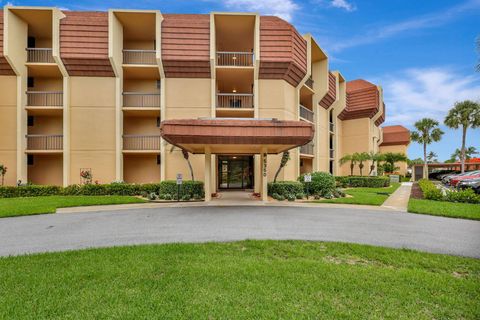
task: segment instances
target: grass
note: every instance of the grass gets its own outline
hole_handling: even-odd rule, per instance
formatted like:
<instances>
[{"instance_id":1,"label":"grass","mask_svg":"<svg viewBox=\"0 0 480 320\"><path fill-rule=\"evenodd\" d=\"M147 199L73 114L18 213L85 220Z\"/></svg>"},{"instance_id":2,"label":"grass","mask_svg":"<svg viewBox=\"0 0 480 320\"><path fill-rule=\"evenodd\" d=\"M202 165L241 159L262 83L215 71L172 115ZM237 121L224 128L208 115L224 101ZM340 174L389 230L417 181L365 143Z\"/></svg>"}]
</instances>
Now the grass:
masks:
<instances>
[{"instance_id":1,"label":"grass","mask_svg":"<svg viewBox=\"0 0 480 320\"><path fill-rule=\"evenodd\" d=\"M7 217L29 215L50 213L54 213L57 208L67 207L99 205L120 204L145 202L143 200L135 197L127 196L45 196L41 197L9 198L0 198L0 217Z\"/></svg>"},{"instance_id":2,"label":"grass","mask_svg":"<svg viewBox=\"0 0 480 320\"><path fill-rule=\"evenodd\" d=\"M392 183L389 187L385 188L354 188L346 189L344 192L352 197L348 197L331 199L318 200L314 202L325 203L355 204L364 205L368 205L381 206L391 193L393 193L400 185L400 183Z\"/></svg>"},{"instance_id":3,"label":"grass","mask_svg":"<svg viewBox=\"0 0 480 320\"><path fill-rule=\"evenodd\" d=\"M438 319L480 319L480 260L350 244L291 241L244 241L234 243L174 244L107 248L4 258L0 258L0 319L6 319L188 319Z\"/></svg>"},{"instance_id":4,"label":"grass","mask_svg":"<svg viewBox=\"0 0 480 320\"><path fill-rule=\"evenodd\" d=\"M420 199L410 199L408 206L408 212L415 213L449 217L456 218L462 218L476 220L480 220L480 205L478 204L457 203L451 202Z\"/></svg>"}]
</instances>

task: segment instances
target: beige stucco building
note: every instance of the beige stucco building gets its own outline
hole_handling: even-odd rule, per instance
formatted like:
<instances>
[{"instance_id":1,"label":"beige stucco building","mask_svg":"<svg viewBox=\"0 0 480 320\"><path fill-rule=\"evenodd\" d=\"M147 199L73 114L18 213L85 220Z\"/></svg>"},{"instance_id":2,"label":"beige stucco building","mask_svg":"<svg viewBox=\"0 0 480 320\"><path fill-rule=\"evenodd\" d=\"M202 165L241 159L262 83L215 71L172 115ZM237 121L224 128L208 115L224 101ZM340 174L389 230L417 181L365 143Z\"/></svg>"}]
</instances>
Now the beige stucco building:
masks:
<instances>
[{"instance_id":1,"label":"beige stucco building","mask_svg":"<svg viewBox=\"0 0 480 320\"><path fill-rule=\"evenodd\" d=\"M188 180L191 172L181 150L187 150L196 179L205 181L207 194L230 188L252 189L264 195L267 181L272 181L283 151L290 149L291 159L278 178L282 180L295 180L302 172L326 171L336 175L349 175L348 165L340 166L338 161L343 155L358 152L375 152L408 145L394 139L384 146L381 125L386 118L381 87L363 80L347 81L340 72L329 70L329 58L311 35L300 35L293 26L280 18L252 13L164 14L155 10L111 10L107 12L84 12L62 11L56 8L5 6L0 16L0 162L8 167L5 184L15 185L18 180L41 184L71 185L81 182L80 172L88 171L99 184L115 181L143 183L174 179L179 172ZM162 138L160 128L164 124L172 135L179 126L193 126L180 141L166 135ZM196 139L204 133L195 129L211 119L222 120L209 127L210 139ZM220 144L216 131L227 134ZM173 119L198 121L173 123Z\"/></svg>"}]
</instances>

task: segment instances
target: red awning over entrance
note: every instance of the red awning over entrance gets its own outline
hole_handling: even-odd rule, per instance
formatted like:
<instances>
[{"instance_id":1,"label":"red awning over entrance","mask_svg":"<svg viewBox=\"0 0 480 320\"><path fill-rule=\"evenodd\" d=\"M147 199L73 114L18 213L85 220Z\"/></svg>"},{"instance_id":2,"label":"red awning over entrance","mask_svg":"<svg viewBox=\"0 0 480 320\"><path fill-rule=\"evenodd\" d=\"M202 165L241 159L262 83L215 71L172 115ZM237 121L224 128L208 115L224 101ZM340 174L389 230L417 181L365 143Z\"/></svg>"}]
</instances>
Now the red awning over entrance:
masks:
<instances>
[{"instance_id":1,"label":"red awning over entrance","mask_svg":"<svg viewBox=\"0 0 480 320\"><path fill-rule=\"evenodd\" d=\"M210 119L196 119L166 120L161 123L160 131L162 136L167 142L192 153L205 154L205 148L209 147L212 154L257 154L264 152L275 154L303 145L311 141L314 135L314 128L312 124L302 121L282 121L274 119L251 119L214 118Z\"/></svg>"}]
</instances>

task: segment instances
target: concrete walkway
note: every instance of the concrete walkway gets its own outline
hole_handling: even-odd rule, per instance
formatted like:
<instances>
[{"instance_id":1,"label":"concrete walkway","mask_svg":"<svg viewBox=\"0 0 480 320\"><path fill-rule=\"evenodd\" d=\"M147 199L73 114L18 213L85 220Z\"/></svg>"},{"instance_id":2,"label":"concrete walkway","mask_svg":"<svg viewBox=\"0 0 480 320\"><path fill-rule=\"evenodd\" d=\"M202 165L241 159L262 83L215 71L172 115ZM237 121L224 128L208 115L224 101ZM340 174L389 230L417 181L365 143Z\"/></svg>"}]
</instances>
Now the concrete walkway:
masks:
<instances>
[{"instance_id":1,"label":"concrete walkway","mask_svg":"<svg viewBox=\"0 0 480 320\"><path fill-rule=\"evenodd\" d=\"M407 212L408 204L413 183L411 182L404 182L396 191L389 196L382 206L384 208L391 209L404 212Z\"/></svg>"},{"instance_id":2,"label":"concrete walkway","mask_svg":"<svg viewBox=\"0 0 480 320\"><path fill-rule=\"evenodd\" d=\"M158 207L118 210L95 212L84 212L5 218L0 219L0 256L52 251L139 244L183 242L232 241L248 239L271 239L278 240L289 239L348 242L398 248L408 248L430 252L475 257L480 258L480 221L473 221L404 213L383 209L371 210L365 207L354 210L348 205L344 208L337 207L263 206L187 206L183 203L181 207Z\"/></svg>"}]
</instances>

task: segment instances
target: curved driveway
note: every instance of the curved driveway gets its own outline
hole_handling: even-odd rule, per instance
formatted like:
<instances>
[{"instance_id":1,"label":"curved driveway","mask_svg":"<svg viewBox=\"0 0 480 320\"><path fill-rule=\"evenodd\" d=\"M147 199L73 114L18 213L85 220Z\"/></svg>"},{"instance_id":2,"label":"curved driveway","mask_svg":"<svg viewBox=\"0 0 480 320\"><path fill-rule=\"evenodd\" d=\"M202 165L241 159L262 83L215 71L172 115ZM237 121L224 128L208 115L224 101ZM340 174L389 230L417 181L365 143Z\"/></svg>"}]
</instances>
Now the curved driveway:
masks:
<instances>
[{"instance_id":1,"label":"curved driveway","mask_svg":"<svg viewBox=\"0 0 480 320\"><path fill-rule=\"evenodd\" d=\"M362 209L313 207L225 207L206 206L196 207L150 208L95 212L68 213L0 219L0 255L13 255L37 252L56 251L85 248L150 243L226 241L249 239L293 239L349 242L399 248L408 248L431 252L475 257L480 258L480 221L473 221L378 210Z\"/></svg>"}]
</instances>

